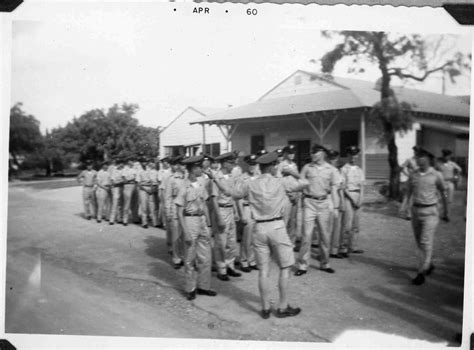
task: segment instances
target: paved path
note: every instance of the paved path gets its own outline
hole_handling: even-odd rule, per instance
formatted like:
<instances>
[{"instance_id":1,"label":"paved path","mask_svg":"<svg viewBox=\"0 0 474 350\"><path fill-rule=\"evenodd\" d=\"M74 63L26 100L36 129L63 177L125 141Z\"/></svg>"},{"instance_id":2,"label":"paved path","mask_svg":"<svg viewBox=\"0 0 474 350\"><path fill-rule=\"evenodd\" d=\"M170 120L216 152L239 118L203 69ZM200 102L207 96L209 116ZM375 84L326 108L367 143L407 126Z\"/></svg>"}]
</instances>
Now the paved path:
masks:
<instances>
[{"instance_id":1,"label":"paved path","mask_svg":"<svg viewBox=\"0 0 474 350\"><path fill-rule=\"evenodd\" d=\"M183 295L184 272L172 269L166 250L164 231L154 228L144 229L137 225L122 226L85 220L82 216L80 187L42 190L15 186L9 189L7 257L6 333L23 333L195 338L332 342L350 330L369 330L432 342L454 344L454 334L461 331L465 240L462 206L459 198L451 224L440 224L435 245L435 273L424 286L414 287L409 282L415 273L414 243L409 222L395 217L396 209L390 204L365 207L362 219L361 247L367 250L365 254L331 262L337 274L331 275L319 271L315 259L308 274L291 279L291 304L302 307L303 313L295 318L262 320L258 315L259 305L257 274L253 272L226 283L213 278L213 287L219 294L216 298L199 297L193 302L186 301ZM277 266L272 266L273 284L277 283ZM271 298L277 298L276 287Z\"/></svg>"}]
</instances>

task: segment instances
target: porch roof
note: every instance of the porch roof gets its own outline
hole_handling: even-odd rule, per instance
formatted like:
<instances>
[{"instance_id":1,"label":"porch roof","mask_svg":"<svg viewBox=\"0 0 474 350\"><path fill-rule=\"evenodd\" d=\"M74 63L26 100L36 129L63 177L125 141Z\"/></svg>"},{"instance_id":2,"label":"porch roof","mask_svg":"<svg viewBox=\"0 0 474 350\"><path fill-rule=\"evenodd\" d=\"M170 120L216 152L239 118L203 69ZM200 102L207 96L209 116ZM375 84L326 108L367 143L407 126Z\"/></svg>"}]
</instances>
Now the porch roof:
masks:
<instances>
[{"instance_id":1,"label":"porch roof","mask_svg":"<svg viewBox=\"0 0 474 350\"><path fill-rule=\"evenodd\" d=\"M315 93L263 99L244 105L224 110L206 117L197 121L193 121L192 124L234 124L239 121L286 116L293 116L299 114L352 109L359 108L370 108L380 100L380 93L372 82L360 80L334 77L331 82L338 85L340 89ZM411 104L413 112L466 118L466 123L469 123L470 105L457 96L451 96L400 87L393 88L398 99ZM323 77L319 79L328 79Z\"/></svg>"}]
</instances>

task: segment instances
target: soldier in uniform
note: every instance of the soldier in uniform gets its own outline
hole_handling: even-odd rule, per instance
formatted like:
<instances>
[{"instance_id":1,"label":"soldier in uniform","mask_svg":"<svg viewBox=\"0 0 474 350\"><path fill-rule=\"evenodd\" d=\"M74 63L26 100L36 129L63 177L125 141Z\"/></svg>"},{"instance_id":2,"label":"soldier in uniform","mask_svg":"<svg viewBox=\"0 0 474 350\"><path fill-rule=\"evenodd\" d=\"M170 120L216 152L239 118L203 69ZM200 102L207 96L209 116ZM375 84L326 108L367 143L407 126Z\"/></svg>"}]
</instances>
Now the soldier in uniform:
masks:
<instances>
[{"instance_id":1,"label":"soldier in uniform","mask_svg":"<svg viewBox=\"0 0 474 350\"><path fill-rule=\"evenodd\" d=\"M438 203L438 195L440 195L442 200L443 214L443 220L448 222L447 201L447 195L445 191L445 183L442 174L430 166L430 159L434 156L422 148L417 155L418 169L410 175L408 193L409 196L412 200L412 226L420 259L417 276L412 281L413 284L420 285L425 282L425 277L431 274L434 269L432 258L434 235L439 222Z\"/></svg>"},{"instance_id":2,"label":"soldier in uniform","mask_svg":"<svg viewBox=\"0 0 474 350\"><path fill-rule=\"evenodd\" d=\"M97 222L100 223L104 216L108 218L109 214L107 210L107 204L111 195L111 186L112 184L110 174L108 170L108 162L103 162L102 167L97 174L97 187L96 194L98 207L97 210Z\"/></svg>"},{"instance_id":3,"label":"soldier in uniform","mask_svg":"<svg viewBox=\"0 0 474 350\"><path fill-rule=\"evenodd\" d=\"M454 197L455 184L459 177L462 172L462 170L460 166L452 160L452 151L447 149L443 149L442 152L443 155L437 165L437 170L441 172L444 180L444 185L446 190L448 206L447 209L449 214L450 205L452 204Z\"/></svg>"},{"instance_id":4,"label":"soldier in uniform","mask_svg":"<svg viewBox=\"0 0 474 350\"><path fill-rule=\"evenodd\" d=\"M143 228L148 228L148 215L151 217L153 226L157 226L157 221L155 209L154 194L155 190L158 185L158 173L155 168L154 160L149 160L147 166L139 172L137 176L137 180L139 191L140 204L141 212L141 223Z\"/></svg>"},{"instance_id":5,"label":"soldier in uniform","mask_svg":"<svg viewBox=\"0 0 474 350\"><path fill-rule=\"evenodd\" d=\"M124 226L127 226L130 213L132 197L136 188L136 183L137 171L134 167L134 162L130 157L122 171L123 183L123 215L122 222Z\"/></svg>"},{"instance_id":6,"label":"soldier in uniform","mask_svg":"<svg viewBox=\"0 0 474 350\"><path fill-rule=\"evenodd\" d=\"M235 270L235 259L238 253L236 233L235 212L235 202L231 195L227 195L223 192L214 184L212 187L211 199L213 203L217 224L217 233L215 239L215 247L216 260L218 271L217 278L223 281L228 281L230 277L239 277L242 275ZM232 176L232 170L235 165L237 154L234 152L227 152L215 158L221 163L221 171L215 175L219 181L225 182L230 187L236 178Z\"/></svg>"},{"instance_id":7,"label":"soldier in uniform","mask_svg":"<svg viewBox=\"0 0 474 350\"><path fill-rule=\"evenodd\" d=\"M168 179L165 185L164 198L164 208L167 221L166 225L168 250L172 256L172 261L176 270L183 266L182 255L183 257L183 242L181 232L181 227L179 226L176 208L174 201L178 193L179 189L182 185L184 181L184 170L181 166L182 156L176 156L170 160L172 175Z\"/></svg>"},{"instance_id":8,"label":"soldier in uniform","mask_svg":"<svg viewBox=\"0 0 474 350\"><path fill-rule=\"evenodd\" d=\"M280 298L278 308L275 315L280 318L298 315L302 309L291 307L288 302L288 290L290 270L294 263L294 256L291 242L287 233L283 219L284 201L288 190L293 192L305 188L308 184L307 180L294 180L292 186L285 185L283 179L275 177L276 172L277 156L275 151L261 156L257 160L261 167L262 174L252 181L246 181L242 178L237 180L233 185L223 179L214 178L216 185L223 192L236 198L248 197L251 213L255 220L254 243L259 270L259 287L262 309L260 313L263 319L267 319L271 316L269 283L270 263L272 254L280 269L279 284ZM287 173L298 179L300 174L286 167L282 172Z\"/></svg>"},{"instance_id":9,"label":"soldier in uniform","mask_svg":"<svg viewBox=\"0 0 474 350\"><path fill-rule=\"evenodd\" d=\"M359 166L355 164L360 151L356 146L351 146L347 148L348 161L341 169L341 174L343 178L343 192L345 200L344 207L342 244L341 245L340 254L347 259L349 253L356 254L361 254L365 252L357 247L357 240L360 229L359 223L360 221L360 215L364 194L364 188L363 186L365 179L363 171Z\"/></svg>"},{"instance_id":10,"label":"soldier in uniform","mask_svg":"<svg viewBox=\"0 0 474 350\"><path fill-rule=\"evenodd\" d=\"M94 194L96 181L97 172L92 168L92 162L88 160L86 163L86 169L81 172L78 176L77 181L82 184L83 188L83 201L85 217L89 220L95 216L95 198Z\"/></svg>"},{"instance_id":11,"label":"soldier in uniform","mask_svg":"<svg viewBox=\"0 0 474 350\"><path fill-rule=\"evenodd\" d=\"M337 192L337 202L333 204L331 196L331 217L329 227L329 231L331 235L331 250L330 257L339 259L343 257L339 252L341 241L341 223L342 217L344 210L344 200L342 188L343 184L343 178L338 167L339 156L339 152L334 150L328 150L328 158L330 163L334 168L336 178Z\"/></svg>"},{"instance_id":12,"label":"soldier in uniform","mask_svg":"<svg viewBox=\"0 0 474 350\"><path fill-rule=\"evenodd\" d=\"M124 180L122 175L123 165L123 161L120 159L116 159L116 165L112 170L110 176L111 176L112 190L112 201L109 219L109 224L112 225L114 224L116 219L120 217L119 222L121 222L121 203L123 196L123 184Z\"/></svg>"},{"instance_id":13,"label":"soldier in uniform","mask_svg":"<svg viewBox=\"0 0 474 350\"><path fill-rule=\"evenodd\" d=\"M197 295L217 296L216 292L210 289L211 279L211 254L210 233L209 229L210 223L206 202L209 198L208 193L203 182L198 180L202 175L202 170L201 166L204 156L200 155L187 158L183 162L186 166L189 175L187 179L183 180L173 204L177 205L177 214L185 245L184 265L186 284L187 300L193 300Z\"/></svg>"},{"instance_id":14,"label":"soldier in uniform","mask_svg":"<svg viewBox=\"0 0 474 350\"><path fill-rule=\"evenodd\" d=\"M298 211L301 210L301 206L299 205L301 196L300 197L300 192L287 192L288 200L285 209L284 220L286 224L287 231L294 246L297 238L301 235L297 230L299 226L301 229L301 225L298 225ZM287 167L297 172L298 170L296 163L293 161L295 154L295 149L294 145L288 145L282 149L283 159L279 166L279 173L282 174L283 168Z\"/></svg>"},{"instance_id":15,"label":"soldier in uniform","mask_svg":"<svg viewBox=\"0 0 474 350\"><path fill-rule=\"evenodd\" d=\"M402 201L399 210L399 215L407 220L411 220L411 211L410 209L411 205L408 201L408 182L409 176L418 168L416 161L416 155L419 150L419 146L415 146L411 149L413 149L413 156L405 160L401 166L400 179L400 188L402 196Z\"/></svg>"},{"instance_id":16,"label":"soldier in uniform","mask_svg":"<svg viewBox=\"0 0 474 350\"><path fill-rule=\"evenodd\" d=\"M158 193L158 220L159 226L166 226L166 217L164 209L164 195L165 185L167 181L172 174L170 167L170 157L165 157L160 160L161 165L158 171L158 178L159 182Z\"/></svg>"},{"instance_id":17,"label":"soldier in uniform","mask_svg":"<svg viewBox=\"0 0 474 350\"><path fill-rule=\"evenodd\" d=\"M240 268L242 271L247 273L258 269L256 263L253 241L255 222L251 214L248 200L248 196L238 201L238 205L242 207L240 208L241 216L241 221L244 226L240 252ZM253 154L244 157L244 161L248 164L248 170L242 176L242 181L247 182L254 181L257 177L256 170L258 166L256 160L258 157Z\"/></svg>"},{"instance_id":18,"label":"soldier in uniform","mask_svg":"<svg viewBox=\"0 0 474 350\"><path fill-rule=\"evenodd\" d=\"M312 149L312 163L305 165L301 172L301 177L308 180L310 185L303 193L304 199L304 230L301 248L299 254L298 260L299 264L298 269L295 273L295 276L300 276L306 273L309 264L312 236L316 222L320 233L319 248L320 270L329 273L336 272L329 266L329 256L330 240L329 223L331 215L330 199L327 197L331 195L333 203L337 203L337 179L334 171L334 167L325 161L325 153L328 151L322 146L318 145L314 145Z\"/></svg>"}]
</instances>

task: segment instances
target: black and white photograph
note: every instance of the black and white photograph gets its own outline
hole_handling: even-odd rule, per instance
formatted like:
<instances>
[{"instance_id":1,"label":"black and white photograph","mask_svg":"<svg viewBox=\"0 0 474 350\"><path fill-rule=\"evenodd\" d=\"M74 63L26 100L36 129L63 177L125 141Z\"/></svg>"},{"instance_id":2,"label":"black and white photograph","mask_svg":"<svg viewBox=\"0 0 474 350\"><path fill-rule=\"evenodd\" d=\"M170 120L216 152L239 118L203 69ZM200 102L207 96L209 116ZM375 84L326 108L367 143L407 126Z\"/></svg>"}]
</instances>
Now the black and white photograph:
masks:
<instances>
[{"instance_id":1,"label":"black and white photograph","mask_svg":"<svg viewBox=\"0 0 474 350\"><path fill-rule=\"evenodd\" d=\"M8 40L4 44L9 82L2 133L6 138L3 216L4 248L4 333L0 337L17 344L62 348L104 347L124 338L123 347L140 347L127 342L161 340L160 347L228 346L241 347L312 347L327 344L349 348L391 346L403 348L467 346L472 329L472 281L468 210L469 139L473 29L459 26L443 9L394 7L124 2L40 2L21 5L9 18Z\"/></svg>"}]
</instances>

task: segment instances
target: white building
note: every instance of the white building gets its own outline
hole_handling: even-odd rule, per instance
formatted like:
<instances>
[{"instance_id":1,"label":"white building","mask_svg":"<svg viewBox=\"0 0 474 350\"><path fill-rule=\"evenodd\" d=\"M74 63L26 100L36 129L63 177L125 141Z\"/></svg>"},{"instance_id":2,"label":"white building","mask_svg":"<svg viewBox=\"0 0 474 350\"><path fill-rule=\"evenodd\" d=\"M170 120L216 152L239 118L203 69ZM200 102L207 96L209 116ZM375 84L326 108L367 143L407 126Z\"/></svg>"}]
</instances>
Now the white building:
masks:
<instances>
[{"instance_id":1,"label":"white building","mask_svg":"<svg viewBox=\"0 0 474 350\"><path fill-rule=\"evenodd\" d=\"M195 124L191 126L190 122L198 122L207 116L224 110L217 108L210 108L194 107L190 106L177 116L160 134L160 157L169 156L184 155L188 156L197 155L202 152L212 156L216 156L225 151L231 146L227 144L226 139L218 126L214 126Z\"/></svg>"}]
</instances>

